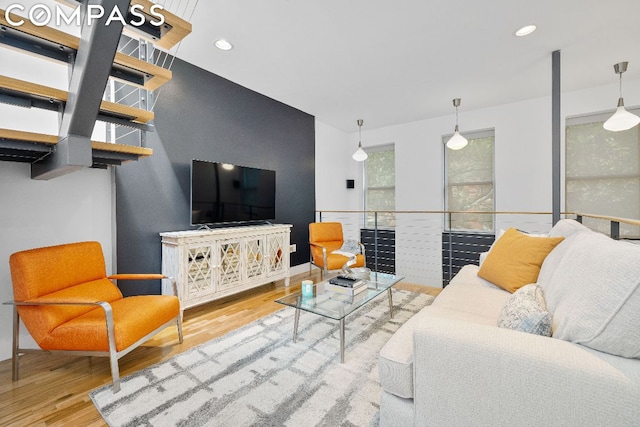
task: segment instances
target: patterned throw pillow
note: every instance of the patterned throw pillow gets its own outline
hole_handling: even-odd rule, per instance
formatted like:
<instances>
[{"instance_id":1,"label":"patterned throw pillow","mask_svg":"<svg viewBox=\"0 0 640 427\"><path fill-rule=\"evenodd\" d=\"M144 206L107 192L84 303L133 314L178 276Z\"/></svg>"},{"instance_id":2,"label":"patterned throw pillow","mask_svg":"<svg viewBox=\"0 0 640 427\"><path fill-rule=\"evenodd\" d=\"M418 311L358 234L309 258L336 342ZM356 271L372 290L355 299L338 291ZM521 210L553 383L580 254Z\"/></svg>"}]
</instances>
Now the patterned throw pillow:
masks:
<instances>
[{"instance_id":1,"label":"patterned throw pillow","mask_svg":"<svg viewBox=\"0 0 640 427\"><path fill-rule=\"evenodd\" d=\"M547 311L542 288L536 284L530 284L522 287L515 292L506 302L498 319L498 326L504 328L546 336L551 336L552 332L552 315Z\"/></svg>"},{"instance_id":2,"label":"patterned throw pillow","mask_svg":"<svg viewBox=\"0 0 640 427\"><path fill-rule=\"evenodd\" d=\"M354 254L359 254L360 252L360 248L357 241L355 240L345 240L341 248L333 252L340 252Z\"/></svg>"}]
</instances>

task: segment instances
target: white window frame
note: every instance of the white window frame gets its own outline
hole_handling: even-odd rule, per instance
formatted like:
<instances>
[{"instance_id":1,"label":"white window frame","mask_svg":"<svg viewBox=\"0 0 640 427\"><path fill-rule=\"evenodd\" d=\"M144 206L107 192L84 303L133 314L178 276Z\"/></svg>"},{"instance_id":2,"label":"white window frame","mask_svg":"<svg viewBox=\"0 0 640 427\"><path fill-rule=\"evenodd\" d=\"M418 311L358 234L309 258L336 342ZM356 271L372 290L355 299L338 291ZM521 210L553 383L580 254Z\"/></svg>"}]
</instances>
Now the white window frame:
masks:
<instances>
[{"instance_id":1,"label":"white window frame","mask_svg":"<svg viewBox=\"0 0 640 427\"><path fill-rule=\"evenodd\" d=\"M365 228L370 228L376 226L380 229L391 229L395 228L395 214L387 215L388 219L382 219L378 218L377 224L374 223L370 224L371 220L366 212L368 209L368 205L367 194L369 189L367 171L367 163L368 159L363 162L363 194L363 205L364 209L363 222ZM395 160L396 149L395 151L395 143L391 143L387 144L381 145L366 148L365 151L370 155L373 153L385 151L393 151ZM395 179L396 175L396 165L394 160L394 168L393 172L394 178L394 183L393 187L381 187L376 189L393 189L394 199L394 209L395 211L396 191Z\"/></svg>"},{"instance_id":2,"label":"white window frame","mask_svg":"<svg viewBox=\"0 0 640 427\"><path fill-rule=\"evenodd\" d=\"M565 121L565 136L563 156L563 172L564 211L569 212L567 187L572 180L593 181L600 179L631 178L640 179L640 159L638 162L638 169L634 174L606 175L595 175L587 177L573 178L567 176L567 164L568 160L567 149L567 133L570 126L589 124L598 124L602 125L615 111L611 111L594 113L567 117ZM610 230L610 224L606 221L584 218L583 220L589 227L607 234ZM620 224L620 236L630 238L638 238L638 232L636 227ZM601 213L597 211L591 212L579 212L587 214L600 214L608 216L620 216L613 212ZM627 108L627 111L640 116L640 107L634 108ZM639 141L638 140L640 154L640 128L637 129ZM611 133L615 135L616 131Z\"/></svg>"},{"instance_id":3,"label":"white window frame","mask_svg":"<svg viewBox=\"0 0 640 427\"><path fill-rule=\"evenodd\" d=\"M448 232L492 233L494 233L496 224L495 211L496 202L495 191L496 187L495 172L495 128L484 129L460 133L470 141L474 139L489 138L493 138L492 173L490 182L480 182L476 184L491 184L493 193L493 203L492 212L485 214L491 217L491 227L482 229L468 228L451 228L451 221L453 214L449 214L445 213L443 221L444 229ZM443 211L449 211L449 194L448 171L447 167L448 163L448 159L447 155L451 150L447 148L446 143L454 134L442 135L443 159ZM466 147L459 150L464 151ZM467 182L465 185L471 184Z\"/></svg>"}]
</instances>

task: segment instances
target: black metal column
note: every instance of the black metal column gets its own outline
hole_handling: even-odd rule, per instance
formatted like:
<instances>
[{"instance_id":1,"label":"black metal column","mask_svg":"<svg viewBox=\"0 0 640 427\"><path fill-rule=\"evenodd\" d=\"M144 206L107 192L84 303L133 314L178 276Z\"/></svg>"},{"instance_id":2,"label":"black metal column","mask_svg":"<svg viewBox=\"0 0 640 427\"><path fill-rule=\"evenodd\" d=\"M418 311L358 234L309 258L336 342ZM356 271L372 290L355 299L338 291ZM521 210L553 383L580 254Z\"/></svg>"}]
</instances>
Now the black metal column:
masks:
<instances>
[{"instance_id":1,"label":"black metal column","mask_svg":"<svg viewBox=\"0 0 640 427\"><path fill-rule=\"evenodd\" d=\"M561 107L561 55L559 50L552 52L552 222L554 225L560 220L561 206Z\"/></svg>"},{"instance_id":2,"label":"black metal column","mask_svg":"<svg viewBox=\"0 0 640 427\"><path fill-rule=\"evenodd\" d=\"M59 140L54 153L43 160L32 165L31 178L44 180L67 174L79 169L92 165L92 156L91 137L99 110L105 88L109 77L123 27L122 23L115 20L106 25L107 20L112 10L116 7L125 12L129 9L130 0L89 0L88 4L102 7L104 11L103 17L93 20L90 26L86 14L87 3L83 2L83 24L79 46L69 83L69 94L62 117L59 133Z\"/></svg>"}]
</instances>

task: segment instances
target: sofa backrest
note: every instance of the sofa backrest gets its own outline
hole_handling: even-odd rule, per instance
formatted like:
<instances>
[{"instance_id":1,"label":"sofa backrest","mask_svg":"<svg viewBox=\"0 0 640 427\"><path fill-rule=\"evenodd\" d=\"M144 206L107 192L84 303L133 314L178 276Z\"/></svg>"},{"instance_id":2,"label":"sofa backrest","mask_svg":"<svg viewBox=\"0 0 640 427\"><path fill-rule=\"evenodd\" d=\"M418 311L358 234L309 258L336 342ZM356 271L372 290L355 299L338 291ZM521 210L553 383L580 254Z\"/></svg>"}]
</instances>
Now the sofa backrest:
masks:
<instances>
[{"instance_id":1,"label":"sofa backrest","mask_svg":"<svg viewBox=\"0 0 640 427\"><path fill-rule=\"evenodd\" d=\"M576 233L581 232L592 232L592 230L585 226L581 223L575 220L571 219L561 219L553 226L549 233L549 237L564 237L566 238Z\"/></svg>"},{"instance_id":2,"label":"sofa backrest","mask_svg":"<svg viewBox=\"0 0 640 427\"><path fill-rule=\"evenodd\" d=\"M640 358L640 245L622 241L616 241L598 232L579 230L575 230L550 253L544 261L537 281L544 290L547 307L553 317L553 337L581 344L597 350L629 358Z\"/></svg>"}]
</instances>

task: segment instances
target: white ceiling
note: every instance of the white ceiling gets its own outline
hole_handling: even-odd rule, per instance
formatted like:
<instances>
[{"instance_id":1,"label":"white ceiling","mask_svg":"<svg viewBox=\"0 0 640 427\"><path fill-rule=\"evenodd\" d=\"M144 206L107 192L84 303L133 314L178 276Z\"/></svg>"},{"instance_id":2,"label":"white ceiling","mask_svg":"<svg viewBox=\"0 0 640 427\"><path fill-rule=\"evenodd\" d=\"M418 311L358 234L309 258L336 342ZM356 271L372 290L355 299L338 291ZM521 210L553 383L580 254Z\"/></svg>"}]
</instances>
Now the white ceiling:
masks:
<instances>
[{"instance_id":1,"label":"white ceiling","mask_svg":"<svg viewBox=\"0 0 640 427\"><path fill-rule=\"evenodd\" d=\"M253 90L313 115L323 122L348 132L357 131L356 119L363 118L365 130L454 113L452 98L462 97L460 112L549 95L551 91L551 52L561 49L562 91L616 83L618 78L612 69L615 63L629 60L629 68L622 80L640 79L640 0L278 0L199 0L191 19L193 31L180 45L177 57ZM528 37L518 38L513 35L516 29L530 23L537 25L537 31ZM216 49L212 43L220 37L233 42L234 49L226 52ZM617 90L611 94L611 106L616 107Z\"/></svg>"}]
</instances>

